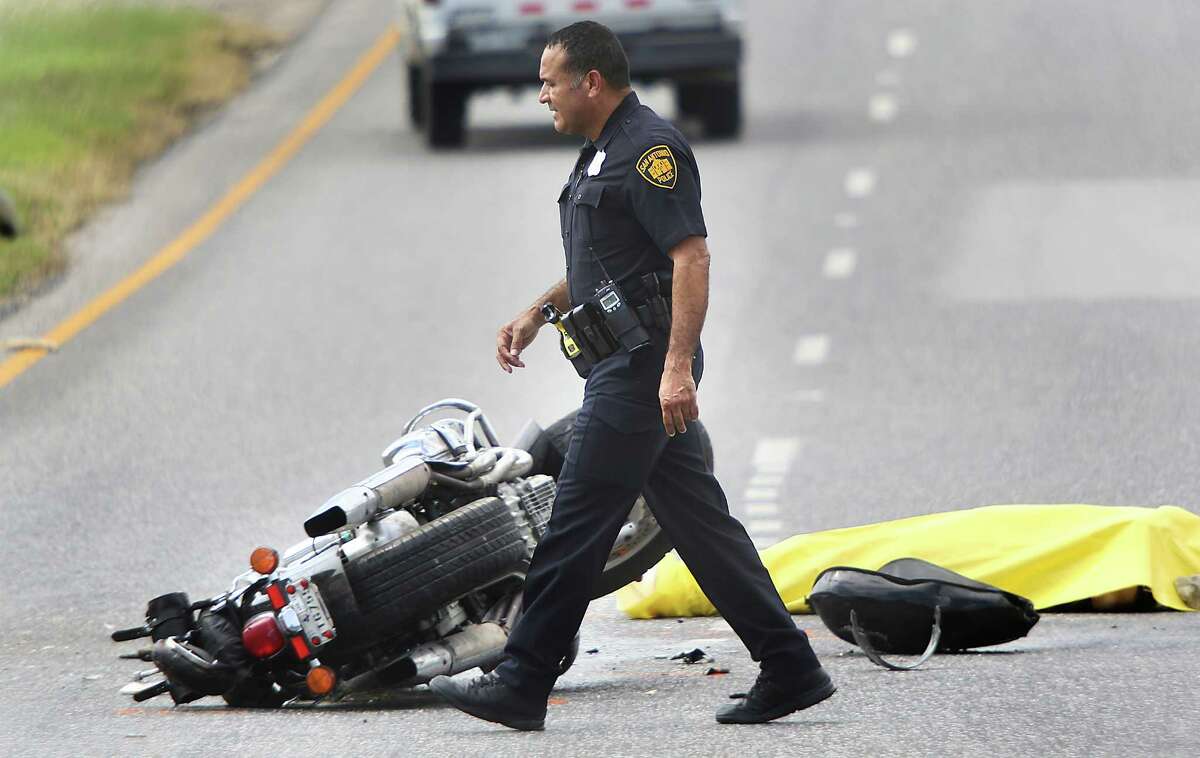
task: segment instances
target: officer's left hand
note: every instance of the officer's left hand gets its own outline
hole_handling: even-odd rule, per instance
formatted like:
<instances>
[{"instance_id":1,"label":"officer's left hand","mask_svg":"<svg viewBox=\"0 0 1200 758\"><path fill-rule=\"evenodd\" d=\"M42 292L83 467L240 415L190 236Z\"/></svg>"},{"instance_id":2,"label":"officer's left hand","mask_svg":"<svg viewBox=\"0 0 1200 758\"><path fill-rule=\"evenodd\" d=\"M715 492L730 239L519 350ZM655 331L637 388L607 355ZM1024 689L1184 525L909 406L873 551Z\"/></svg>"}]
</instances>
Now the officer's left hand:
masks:
<instances>
[{"instance_id":1,"label":"officer's left hand","mask_svg":"<svg viewBox=\"0 0 1200 758\"><path fill-rule=\"evenodd\" d=\"M668 364L664 369L660 385L659 394L664 426L668 436L672 437L677 433L686 433L686 422L698 419L699 414L697 396L697 390L690 366L673 365Z\"/></svg>"}]
</instances>

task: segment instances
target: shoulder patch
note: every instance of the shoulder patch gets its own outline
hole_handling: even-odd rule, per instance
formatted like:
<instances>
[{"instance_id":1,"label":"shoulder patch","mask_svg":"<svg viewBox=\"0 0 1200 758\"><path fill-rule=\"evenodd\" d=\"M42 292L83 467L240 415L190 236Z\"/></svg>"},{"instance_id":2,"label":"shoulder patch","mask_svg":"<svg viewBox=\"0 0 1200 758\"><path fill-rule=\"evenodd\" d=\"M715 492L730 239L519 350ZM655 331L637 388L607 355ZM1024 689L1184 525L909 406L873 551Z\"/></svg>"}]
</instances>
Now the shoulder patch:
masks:
<instances>
[{"instance_id":1,"label":"shoulder patch","mask_svg":"<svg viewBox=\"0 0 1200 758\"><path fill-rule=\"evenodd\" d=\"M657 145L647 150L637 161L636 168L639 174L652 185L660 188L669 190L675 188L677 177L677 163L668 145Z\"/></svg>"}]
</instances>

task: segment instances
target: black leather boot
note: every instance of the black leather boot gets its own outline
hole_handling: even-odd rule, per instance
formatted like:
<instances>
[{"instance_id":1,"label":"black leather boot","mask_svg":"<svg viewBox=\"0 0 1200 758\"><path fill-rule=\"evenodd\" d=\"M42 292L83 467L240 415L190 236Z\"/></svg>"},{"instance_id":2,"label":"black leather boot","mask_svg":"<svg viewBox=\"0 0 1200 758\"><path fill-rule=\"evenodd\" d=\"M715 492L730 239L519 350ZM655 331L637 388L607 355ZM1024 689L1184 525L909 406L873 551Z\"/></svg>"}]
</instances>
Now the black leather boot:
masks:
<instances>
[{"instance_id":1,"label":"black leather boot","mask_svg":"<svg viewBox=\"0 0 1200 758\"><path fill-rule=\"evenodd\" d=\"M824 669L818 668L798 677L785 677L765 671L760 674L751 690L738 703L721 707L716 714L716 720L720 723L746 724L767 722L817 704L834 694L836 687Z\"/></svg>"},{"instance_id":2,"label":"black leather boot","mask_svg":"<svg viewBox=\"0 0 1200 758\"><path fill-rule=\"evenodd\" d=\"M544 720L547 708L546 698L530 699L507 685L493 672L465 682L458 681L446 676L438 676L429 682L430 689L458 709L475 717L523 731L539 731L544 729Z\"/></svg>"}]
</instances>

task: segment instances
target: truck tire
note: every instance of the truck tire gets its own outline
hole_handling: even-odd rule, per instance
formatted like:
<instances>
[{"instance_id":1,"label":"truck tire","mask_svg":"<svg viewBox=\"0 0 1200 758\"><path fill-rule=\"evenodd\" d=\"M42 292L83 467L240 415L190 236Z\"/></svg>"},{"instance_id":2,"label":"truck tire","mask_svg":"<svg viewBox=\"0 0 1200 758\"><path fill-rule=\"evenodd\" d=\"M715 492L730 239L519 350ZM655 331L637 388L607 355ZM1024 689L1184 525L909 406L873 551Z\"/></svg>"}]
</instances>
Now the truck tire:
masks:
<instances>
[{"instance_id":1,"label":"truck tire","mask_svg":"<svg viewBox=\"0 0 1200 758\"><path fill-rule=\"evenodd\" d=\"M672 549L672 542L654 519L652 514L647 512L639 520L639 531L643 531L643 535L629 552L617 554L617 545L609 558L592 594L593 599L602 597L638 579ZM548 441L550 449L547 454L543 472L557 477L560 473L573 433L576 412L572 412L553 424L544 431L544 438ZM698 433L706 461L711 471L714 462L711 441L703 425L698 420L688 427L688 433ZM634 510L647 507L652 510L656 495L648 487L634 506Z\"/></svg>"},{"instance_id":2,"label":"truck tire","mask_svg":"<svg viewBox=\"0 0 1200 758\"><path fill-rule=\"evenodd\" d=\"M458 84L432 83L427 82L424 88L425 98L423 114L425 131L428 144L435 148L458 147L463 144L465 135L466 102L469 92L468 88Z\"/></svg>"},{"instance_id":3,"label":"truck tire","mask_svg":"<svg viewBox=\"0 0 1200 758\"><path fill-rule=\"evenodd\" d=\"M740 80L736 71L728 71L702 81L684 81L676 84L677 109L681 115L700 118L707 136L717 138L735 137L740 131L742 122Z\"/></svg>"},{"instance_id":4,"label":"truck tire","mask_svg":"<svg viewBox=\"0 0 1200 758\"><path fill-rule=\"evenodd\" d=\"M423 126L425 118L424 72L419 65L409 64L406 66L408 87L407 92L407 102L410 119L414 128L419 129Z\"/></svg>"},{"instance_id":5,"label":"truck tire","mask_svg":"<svg viewBox=\"0 0 1200 758\"><path fill-rule=\"evenodd\" d=\"M736 78L731 81L720 81L709 85L705 110L701 115L707 136L715 138L728 138L738 136L742 121L740 83Z\"/></svg>"},{"instance_id":6,"label":"truck tire","mask_svg":"<svg viewBox=\"0 0 1200 758\"><path fill-rule=\"evenodd\" d=\"M426 617L449 602L506 577L523 573L527 567L527 545L505 503L495 496L478 500L430 522L404 537L368 553L346 567L347 578L360 608L370 628L400 627Z\"/></svg>"},{"instance_id":7,"label":"truck tire","mask_svg":"<svg viewBox=\"0 0 1200 758\"><path fill-rule=\"evenodd\" d=\"M701 118L704 111L705 99L707 92L706 85L702 83L690 82L680 82L675 85L677 112L679 116Z\"/></svg>"}]
</instances>

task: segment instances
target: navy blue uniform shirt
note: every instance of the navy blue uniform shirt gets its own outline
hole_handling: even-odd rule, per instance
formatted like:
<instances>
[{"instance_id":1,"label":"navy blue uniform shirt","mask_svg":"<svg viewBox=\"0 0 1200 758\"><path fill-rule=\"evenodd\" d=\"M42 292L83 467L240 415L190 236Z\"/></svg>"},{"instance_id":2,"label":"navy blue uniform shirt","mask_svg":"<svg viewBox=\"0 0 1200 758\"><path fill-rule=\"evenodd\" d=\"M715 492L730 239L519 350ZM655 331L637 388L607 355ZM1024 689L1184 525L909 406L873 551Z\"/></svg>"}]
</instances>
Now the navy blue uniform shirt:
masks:
<instances>
[{"instance_id":1,"label":"navy blue uniform shirt","mask_svg":"<svg viewBox=\"0 0 1200 758\"><path fill-rule=\"evenodd\" d=\"M700 180L692 150L677 129L646 106L631 91L611 115L596 142L587 141L559 197L560 222L566 260L568 295L573 306L590 297L605 279L616 281L632 299L642 273L672 270L668 252L688 236L707 236L700 203Z\"/></svg>"}]
</instances>

